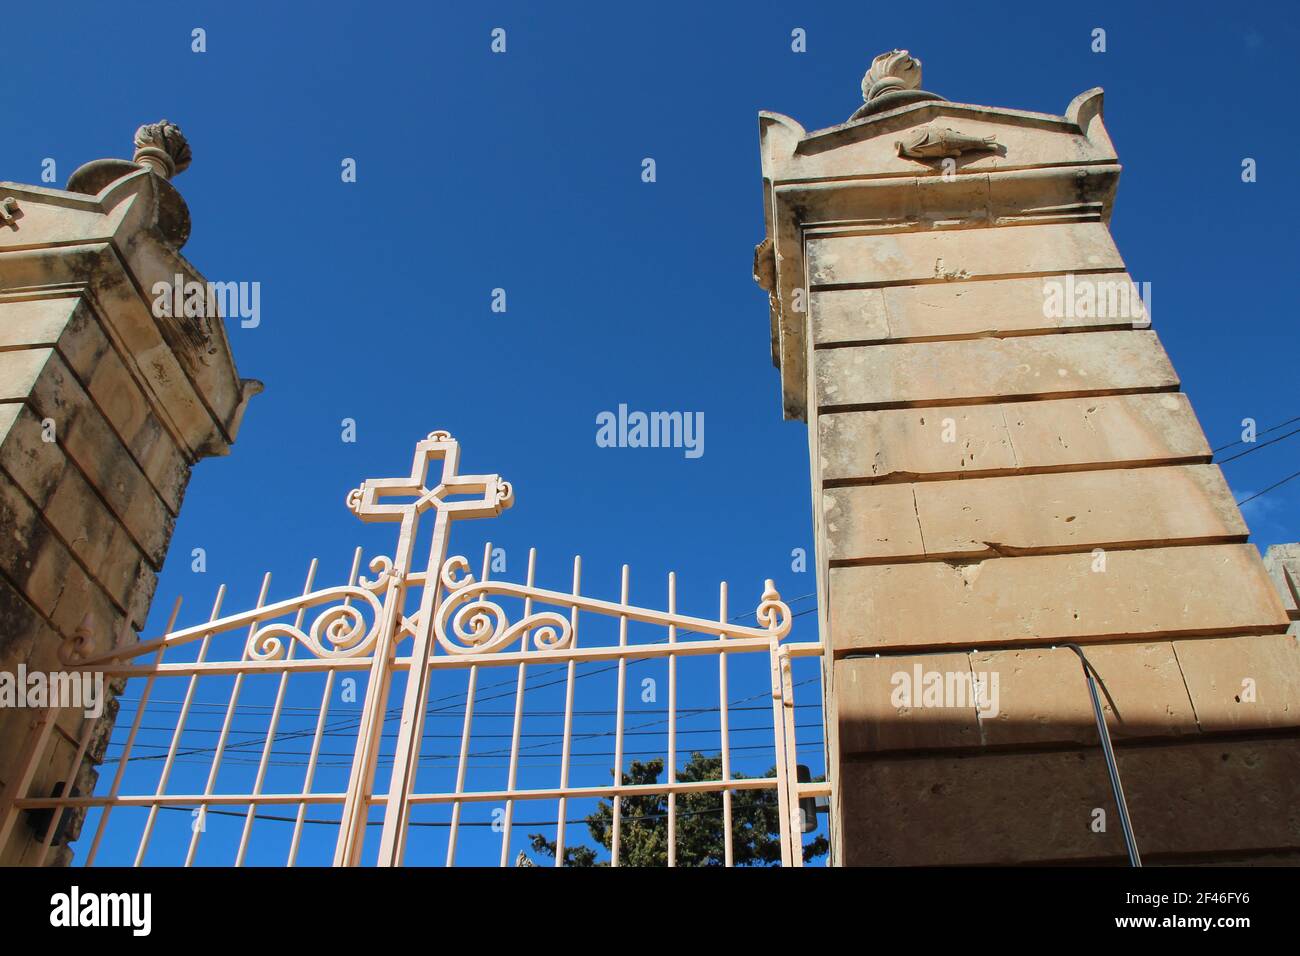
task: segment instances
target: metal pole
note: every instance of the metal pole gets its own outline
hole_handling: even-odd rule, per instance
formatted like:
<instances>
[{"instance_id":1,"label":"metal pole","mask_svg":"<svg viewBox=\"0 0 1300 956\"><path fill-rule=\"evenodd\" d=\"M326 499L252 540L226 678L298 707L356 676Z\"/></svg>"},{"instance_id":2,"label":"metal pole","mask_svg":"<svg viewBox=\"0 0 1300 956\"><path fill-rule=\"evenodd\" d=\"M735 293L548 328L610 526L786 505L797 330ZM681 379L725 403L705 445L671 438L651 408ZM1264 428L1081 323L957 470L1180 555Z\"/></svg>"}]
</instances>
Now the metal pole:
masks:
<instances>
[{"instance_id":1,"label":"metal pole","mask_svg":"<svg viewBox=\"0 0 1300 956\"><path fill-rule=\"evenodd\" d=\"M1071 643L1063 645L1076 653L1080 659L1088 686L1096 722L1115 801L1117 805L1123 834L1130 864L1134 868L1142 865L1132 828L1109 733L1100 701L1093 670L1080 646Z\"/></svg>"}]
</instances>

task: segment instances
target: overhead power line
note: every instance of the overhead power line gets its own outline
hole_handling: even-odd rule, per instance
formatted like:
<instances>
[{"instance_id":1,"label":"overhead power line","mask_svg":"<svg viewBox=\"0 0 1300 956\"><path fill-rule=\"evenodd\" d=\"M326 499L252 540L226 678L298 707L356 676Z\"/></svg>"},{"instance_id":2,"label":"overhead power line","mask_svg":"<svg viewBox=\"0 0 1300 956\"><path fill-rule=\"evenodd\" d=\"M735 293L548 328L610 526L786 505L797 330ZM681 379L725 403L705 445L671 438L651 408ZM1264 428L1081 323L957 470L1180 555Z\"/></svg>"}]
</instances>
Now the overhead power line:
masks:
<instances>
[{"instance_id":1,"label":"overhead power line","mask_svg":"<svg viewBox=\"0 0 1300 956\"><path fill-rule=\"evenodd\" d=\"M1300 421L1300 415L1261 431L1256 431L1256 436L1270 433L1286 426ZM1212 453L1216 453L1239 444L1247 444L1246 439L1240 439L1212 449Z\"/></svg>"},{"instance_id":2,"label":"overhead power line","mask_svg":"<svg viewBox=\"0 0 1300 956\"><path fill-rule=\"evenodd\" d=\"M1296 429L1269 441L1256 444L1252 447L1237 454L1221 460L1217 463L1221 465L1234 461L1268 447L1300 433L1300 429Z\"/></svg>"},{"instance_id":3,"label":"overhead power line","mask_svg":"<svg viewBox=\"0 0 1300 956\"><path fill-rule=\"evenodd\" d=\"M1237 502L1238 506L1244 505L1244 504L1262 496L1300 476L1300 470L1263 489Z\"/></svg>"}]
</instances>

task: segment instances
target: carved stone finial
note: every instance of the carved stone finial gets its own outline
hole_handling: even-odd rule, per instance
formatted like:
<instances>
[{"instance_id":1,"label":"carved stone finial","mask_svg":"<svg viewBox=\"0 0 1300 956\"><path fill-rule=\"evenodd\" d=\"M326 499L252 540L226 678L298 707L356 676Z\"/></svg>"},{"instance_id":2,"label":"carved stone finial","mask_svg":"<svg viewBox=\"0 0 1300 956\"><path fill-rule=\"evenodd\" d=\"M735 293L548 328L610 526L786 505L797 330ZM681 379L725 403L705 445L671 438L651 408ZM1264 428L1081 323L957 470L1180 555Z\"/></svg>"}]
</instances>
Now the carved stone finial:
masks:
<instances>
[{"instance_id":1,"label":"carved stone finial","mask_svg":"<svg viewBox=\"0 0 1300 956\"><path fill-rule=\"evenodd\" d=\"M189 167L192 157L189 145L179 127L164 119L156 123L143 125L137 129L134 138L135 151L133 162L150 168L165 179L169 180Z\"/></svg>"},{"instance_id":2,"label":"carved stone finial","mask_svg":"<svg viewBox=\"0 0 1300 956\"><path fill-rule=\"evenodd\" d=\"M920 88L922 64L920 59L910 56L909 51L896 49L876 57L862 80L862 92L864 103L887 92L898 90L914 90Z\"/></svg>"},{"instance_id":3,"label":"carved stone finial","mask_svg":"<svg viewBox=\"0 0 1300 956\"><path fill-rule=\"evenodd\" d=\"M851 121L873 114L918 102L943 100L940 96L920 89L922 64L919 58L912 57L907 50L895 50L876 56L863 78L861 87L864 103L851 117Z\"/></svg>"}]
</instances>

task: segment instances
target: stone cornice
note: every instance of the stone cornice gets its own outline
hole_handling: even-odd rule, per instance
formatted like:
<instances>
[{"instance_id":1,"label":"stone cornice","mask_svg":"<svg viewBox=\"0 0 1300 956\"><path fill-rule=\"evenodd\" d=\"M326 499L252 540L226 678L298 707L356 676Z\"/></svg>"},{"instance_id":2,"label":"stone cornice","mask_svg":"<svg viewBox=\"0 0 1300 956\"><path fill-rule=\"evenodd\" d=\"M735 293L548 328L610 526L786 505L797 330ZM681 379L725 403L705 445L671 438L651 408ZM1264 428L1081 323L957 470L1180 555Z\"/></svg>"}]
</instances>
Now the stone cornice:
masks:
<instances>
[{"instance_id":1,"label":"stone cornice","mask_svg":"<svg viewBox=\"0 0 1300 956\"><path fill-rule=\"evenodd\" d=\"M142 168L108 183L96 196L6 182L0 184L0 197L14 197L20 215L7 227L0 227L0 298L28 298L51 294L78 294L92 302L109 335L141 381L170 433L193 459L230 451L248 398L260 390L260 383L239 379L222 319L218 318L157 317L152 313L153 287L157 282L207 282L172 242L175 225L174 187L150 170Z\"/></svg>"},{"instance_id":2,"label":"stone cornice","mask_svg":"<svg viewBox=\"0 0 1300 956\"><path fill-rule=\"evenodd\" d=\"M918 231L1097 220L1108 221L1121 168L1102 120L1103 93L1098 87L1076 96L1062 116L941 101L918 102L810 133L790 117L768 112L759 113L766 236L755 253L755 278L770 295L773 361L781 371L783 412L788 419L806 417L807 280L803 244L812 235ZM911 157L901 144L907 139L925 139L929 130L957 128L956 138L977 144L950 157Z\"/></svg>"}]
</instances>

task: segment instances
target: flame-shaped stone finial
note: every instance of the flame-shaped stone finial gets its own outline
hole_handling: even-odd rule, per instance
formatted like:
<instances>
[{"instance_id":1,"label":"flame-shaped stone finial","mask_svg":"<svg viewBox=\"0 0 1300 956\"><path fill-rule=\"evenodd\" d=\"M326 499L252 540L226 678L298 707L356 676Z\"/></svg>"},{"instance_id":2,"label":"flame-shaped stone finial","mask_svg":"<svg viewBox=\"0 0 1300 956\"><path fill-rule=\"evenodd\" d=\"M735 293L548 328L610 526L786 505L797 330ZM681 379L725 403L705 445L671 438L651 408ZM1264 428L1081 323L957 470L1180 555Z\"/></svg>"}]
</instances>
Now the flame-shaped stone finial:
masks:
<instances>
[{"instance_id":1,"label":"flame-shaped stone finial","mask_svg":"<svg viewBox=\"0 0 1300 956\"><path fill-rule=\"evenodd\" d=\"M888 92L899 90L914 90L920 88L922 69L921 60L911 56L907 50L895 50L876 56L862 81L862 93L864 102L868 102L874 98Z\"/></svg>"},{"instance_id":2,"label":"flame-shaped stone finial","mask_svg":"<svg viewBox=\"0 0 1300 956\"><path fill-rule=\"evenodd\" d=\"M919 102L943 100L940 96L920 89L922 70L921 60L910 55L908 51L895 49L875 57L861 84L864 103L853 115L850 122L874 114Z\"/></svg>"},{"instance_id":3,"label":"flame-shaped stone finial","mask_svg":"<svg viewBox=\"0 0 1300 956\"><path fill-rule=\"evenodd\" d=\"M132 160L137 164L147 166L165 179L170 179L190 166L192 158L190 146L178 126L164 119L159 122L140 126L134 136L135 153Z\"/></svg>"}]
</instances>

